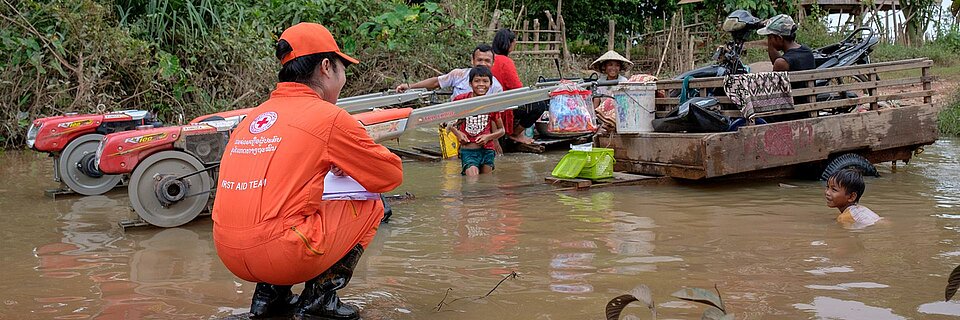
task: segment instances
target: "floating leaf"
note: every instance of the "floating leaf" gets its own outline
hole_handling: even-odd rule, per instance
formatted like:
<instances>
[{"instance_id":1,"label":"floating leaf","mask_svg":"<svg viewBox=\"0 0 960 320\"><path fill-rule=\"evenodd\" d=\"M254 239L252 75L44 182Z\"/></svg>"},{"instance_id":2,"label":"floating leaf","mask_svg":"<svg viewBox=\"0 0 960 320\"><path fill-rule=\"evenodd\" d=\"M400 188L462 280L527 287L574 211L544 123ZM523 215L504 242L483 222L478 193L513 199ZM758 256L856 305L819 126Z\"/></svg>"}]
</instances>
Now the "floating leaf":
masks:
<instances>
[{"instance_id":1,"label":"floating leaf","mask_svg":"<svg viewBox=\"0 0 960 320\"><path fill-rule=\"evenodd\" d=\"M722 320L725 315L725 314L722 310L715 307L708 307L704 312L701 317L701 320Z\"/></svg>"},{"instance_id":2,"label":"floating leaf","mask_svg":"<svg viewBox=\"0 0 960 320\"><path fill-rule=\"evenodd\" d=\"M637 298L630 294L627 294L616 297L608 302L605 309L606 319L609 320L618 320L623 309L630 303L634 301L639 301Z\"/></svg>"},{"instance_id":3,"label":"floating leaf","mask_svg":"<svg viewBox=\"0 0 960 320\"><path fill-rule=\"evenodd\" d=\"M949 301L956 293L960 287L960 265L958 265L951 273L948 279L948 283L945 292L945 301Z\"/></svg>"},{"instance_id":4,"label":"floating leaf","mask_svg":"<svg viewBox=\"0 0 960 320\"><path fill-rule=\"evenodd\" d=\"M720 318L720 320L735 320L735 318L733 314L731 313L729 313Z\"/></svg>"},{"instance_id":5,"label":"floating leaf","mask_svg":"<svg viewBox=\"0 0 960 320\"><path fill-rule=\"evenodd\" d=\"M651 310L654 320L656 317L656 311L652 296L652 292L648 286L641 284L633 289L627 294L616 297L608 302L605 309L606 320L618 320L623 310L630 302L639 301Z\"/></svg>"},{"instance_id":6,"label":"floating leaf","mask_svg":"<svg viewBox=\"0 0 960 320\"><path fill-rule=\"evenodd\" d=\"M714 306L721 310L725 310L722 304L720 297L715 292L700 288L686 288L672 294L672 296L683 300L698 302Z\"/></svg>"}]
</instances>

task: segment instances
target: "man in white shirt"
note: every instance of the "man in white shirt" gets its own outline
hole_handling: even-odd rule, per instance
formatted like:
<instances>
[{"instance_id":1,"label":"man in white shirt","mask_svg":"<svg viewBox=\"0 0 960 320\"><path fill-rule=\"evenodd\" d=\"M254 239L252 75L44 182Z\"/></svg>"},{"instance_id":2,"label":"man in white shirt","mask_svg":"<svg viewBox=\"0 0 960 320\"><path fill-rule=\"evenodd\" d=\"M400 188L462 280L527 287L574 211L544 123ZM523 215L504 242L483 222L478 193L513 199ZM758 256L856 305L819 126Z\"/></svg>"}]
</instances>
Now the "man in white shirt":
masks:
<instances>
[{"instance_id":1,"label":"man in white shirt","mask_svg":"<svg viewBox=\"0 0 960 320\"><path fill-rule=\"evenodd\" d=\"M436 77L426 79L413 84L401 84L396 87L396 92L403 92L412 88L424 88L429 90L452 87L454 97L464 93L472 92L469 79L469 72L470 68L461 68L455 69L446 74ZM494 62L494 55L492 47L486 44L479 44L473 52L471 61L473 66L484 66L491 68ZM503 91L502 84L495 78L493 78L491 87L489 89L487 95L499 93Z\"/></svg>"}]
</instances>

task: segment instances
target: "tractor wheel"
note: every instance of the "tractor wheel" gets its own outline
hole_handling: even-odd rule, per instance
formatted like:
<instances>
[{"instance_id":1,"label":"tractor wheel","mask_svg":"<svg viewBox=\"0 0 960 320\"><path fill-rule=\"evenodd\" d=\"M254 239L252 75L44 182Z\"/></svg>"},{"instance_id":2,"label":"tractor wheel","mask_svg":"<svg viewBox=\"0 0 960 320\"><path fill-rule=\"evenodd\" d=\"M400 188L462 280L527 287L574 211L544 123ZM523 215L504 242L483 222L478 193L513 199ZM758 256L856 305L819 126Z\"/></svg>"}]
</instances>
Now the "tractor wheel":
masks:
<instances>
[{"instance_id":1,"label":"tractor wheel","mask_svg":"<svg viewBox=\"0 0 960 320\"><path fill-rule=\"evenodd\" d=\"M188 223L200 214L206 206L210 196L212 185L212 179L208 172L202 172L180 179L176 178L205 169L204 165L192 155L179 151L162 151L150 156L138 165L131 175L128 191L131 204L141 219L153 225L161 227L175 227Z\"/></svg>"},{"instance_id":2,"label":"tractor wheel","mask_svg":"<svg viewBox=\"0 0 960 320\"><path fill-rule=\"evenodd\" d=\"M847 153L833 159L822 172L820 179L826 181L830 176L839 171L844 169L851 168L859 171L863 176L880 176L875 166L868 161L867 159L860 155L852 153Z\"/></svg>"},{"instance_id":3,"label":"tractor wheel","mask_svg":"<svg viewBox=\"0 0 960 320\"><path fill-rule=\"evenodd\" d=\"M100 195L116 187L121 181L121 175L105 175L95 169L96 153L100 142L104 135L98 134L86 134L75 139L68 144L60 154L57 163L58 176L63 183L73 191L83 195Z\"/></svg>"}]
</instances>

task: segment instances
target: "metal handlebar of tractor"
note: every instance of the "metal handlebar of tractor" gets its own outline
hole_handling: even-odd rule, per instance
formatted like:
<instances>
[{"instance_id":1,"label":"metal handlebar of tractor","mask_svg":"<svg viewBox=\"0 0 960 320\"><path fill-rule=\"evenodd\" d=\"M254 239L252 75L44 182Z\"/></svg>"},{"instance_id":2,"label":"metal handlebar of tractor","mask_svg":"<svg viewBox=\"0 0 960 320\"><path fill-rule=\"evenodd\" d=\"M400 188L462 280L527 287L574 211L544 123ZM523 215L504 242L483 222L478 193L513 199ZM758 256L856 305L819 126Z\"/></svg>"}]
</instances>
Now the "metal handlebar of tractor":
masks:
<instances>
[{"instance_id":1,"label":"metal handlebar of tractor","mask_svg":"<svg viewBox=\"0 0 960 320\"><path fill-rule=\"evenodd\" d=\"M132 205L140 218L147 224L162 227L176 227L192 220L208 207L208 202L215 192L219 162L229 140L229 135L239 122L211 121L187 126L129 132L108 136L101 147L98 165L102 171L112 173L131 172L130 184L128 191ZM397 138L405 132L420 126L439 123L468 116L505 110L527 103L549 99L549 93L558 87L555 81L513 90L493 95L423 107L418 109L404 108L377 110L353 115L377 142ZM144 225L143 222L121 222L122 226ZM590 82L580 86L592 86L597 84ZM429 93L419 92L421 96Z\"/></svg>"}]
</instances>

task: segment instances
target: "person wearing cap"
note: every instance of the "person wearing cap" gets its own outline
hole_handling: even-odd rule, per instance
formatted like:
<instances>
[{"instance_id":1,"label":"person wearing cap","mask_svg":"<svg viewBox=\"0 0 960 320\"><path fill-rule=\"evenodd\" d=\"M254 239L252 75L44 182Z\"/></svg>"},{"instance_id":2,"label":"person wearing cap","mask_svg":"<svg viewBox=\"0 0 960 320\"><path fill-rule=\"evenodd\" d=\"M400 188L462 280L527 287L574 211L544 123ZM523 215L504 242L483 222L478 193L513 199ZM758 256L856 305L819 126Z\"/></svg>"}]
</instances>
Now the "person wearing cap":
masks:
<instances>
[{"instance_id":1,"label":"person wearing cap","mask_svg":"<svg viewBox=\"0 0 960 320\"><path fill-rule=\"evenodd\" d=\"M400 84L394 89L398 92L404 92L409 89L416 88L424 88L429 90L433 90L439 88L452 88L454 97L473 91L470 85L469 74L470 68L461 68L452 70L446 74L437 77L433 77L411 84ZM491 69L494 64L494 54L493 49L490 45L481 43L475 47L471 54L471 61L472 67L484 66ZM495 94L503 91L503 87L499 81L494 77L492 85L489 89L488 94Z\"/></svg>"},{"instance_id":2,"label":"person wearing cap","mask_svg":"<svg viewBox=\"0 0 960 320\"><path fill-rule=\"evenodd\" d=\"M816 66L812 50L806 46L795 42L798 26L789 15L780 14L766 21L765 26L756 32L760 35L766 36L767 40L767 49L769 58L773 66L773 71L797 71L815 69Z\"/></svg>"},{"instance_id":3,"label":"person wearing cap","mask_svg":"<svg viewBox=\"0 0 960 320\"><path fill-rule=\"evenodd\" d=\"M276 54L282 65L277 86L268 100L249 112L232 133L219 167L219 178L213 210L213 236L217 253L228 270L241 279L257 283L250 310L254 317L284 316L294 313L301 317L315 317L327 319L359 319L359 308L341 302L336 292L348 284L362 252L372 239L383 216L383 205L380 199L323 201L324 181L328 173L351 177L369 192L377 193L391 191L403 181L401 160L382 146L375 143L356 119L335 105L345 81L345 68L357 60L341 52L330 32L319 23L301 23L284 30L276 46ZM292 284L305 283L299 298L291 292Z\"/></svg>"}]
</instances>

